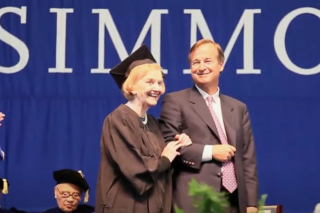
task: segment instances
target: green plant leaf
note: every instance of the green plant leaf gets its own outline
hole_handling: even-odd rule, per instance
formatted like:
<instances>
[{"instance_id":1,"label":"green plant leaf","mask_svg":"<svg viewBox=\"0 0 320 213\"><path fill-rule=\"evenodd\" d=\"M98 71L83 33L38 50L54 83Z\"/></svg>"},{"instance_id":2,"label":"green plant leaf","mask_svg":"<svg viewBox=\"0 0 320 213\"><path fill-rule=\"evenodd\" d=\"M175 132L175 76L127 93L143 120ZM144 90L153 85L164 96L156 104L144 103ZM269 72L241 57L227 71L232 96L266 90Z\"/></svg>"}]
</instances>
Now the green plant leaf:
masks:
<instances>
[{"instance_id":1,"label":"green plant leaf","mask_svg":"<svg viewBox=\"0 0 320 213\"><path fill-rule=\"evenodd\" d=\"M189 196L191 196L192 203L195 208L197 213L226 213L226 207L228 206L228 202L225 193L216 191L211 187L203 183L199 183L194 179L192 179L189 184ZM263 213L263 207L265 203L267 196L266 194L263 194L260 199L258 205L258 207L259 213ZM175 213L184 213L183 210L179 209L176 205L174 205Z\"/></svg>"},{"instance_id":2,"label":"green plant leaf","mask_svg":"<svg viewBox=\"0 0 320 213\"><path fill-rule=\"evenodd\" d=\"M203 183L199 183L194 179L192 179L189 184L189 195L190 195L192 199L192 203L198 213L215 213L213 212L225 213L226 211L225 209L228 203L226 198L224 194L216 191L211 187Z\"/></svg>"}]
</instances>

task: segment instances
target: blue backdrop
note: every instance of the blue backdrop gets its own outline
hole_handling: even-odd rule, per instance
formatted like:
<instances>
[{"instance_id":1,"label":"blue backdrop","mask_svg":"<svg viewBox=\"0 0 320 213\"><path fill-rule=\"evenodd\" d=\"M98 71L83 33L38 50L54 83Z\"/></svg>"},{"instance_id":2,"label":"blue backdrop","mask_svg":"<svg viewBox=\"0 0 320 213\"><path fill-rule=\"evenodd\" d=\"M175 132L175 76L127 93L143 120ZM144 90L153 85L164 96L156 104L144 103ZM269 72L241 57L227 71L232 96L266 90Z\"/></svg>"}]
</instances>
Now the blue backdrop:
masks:
<instances>
[{"instance_id":1,"label":"blue backdrop","mask_svg":"<svg viewBox=\"0 0 320 213\"><path fill-rule=\"evenodd\" d=\"M193 84L188 71L187 55L191 44L202 37L211 38L221 44L226 54L227 61L220 85L222 92L246 102L251 115L257 150L260 192L269 194L267 204L283 204L286 213L306 213L312 211L316 203L320 201L319 137L320 99L320 9L320 0L290 1L266 0L216 1L204 0L164 1L148 0L131 1L119 0L67 0L42 1L38 0L0 0L0 110L7 115L0 129L0 144L6 154L6 160L0 163L0 176L8 178L11 184L9 194L1 197L2 206L8 208L13 206L30 211L39 211L55 205L52 171L63 168L81 169L92 187L90 204L94 204L95 188L100 154L99 145L102 123L105 117L124 100L107 71L143 43L149 46L156 58L167 71L166 85L168 93L189 87ZM151 113L158 117L161 105L151 109Z\"/></svg>"}]
</instances>

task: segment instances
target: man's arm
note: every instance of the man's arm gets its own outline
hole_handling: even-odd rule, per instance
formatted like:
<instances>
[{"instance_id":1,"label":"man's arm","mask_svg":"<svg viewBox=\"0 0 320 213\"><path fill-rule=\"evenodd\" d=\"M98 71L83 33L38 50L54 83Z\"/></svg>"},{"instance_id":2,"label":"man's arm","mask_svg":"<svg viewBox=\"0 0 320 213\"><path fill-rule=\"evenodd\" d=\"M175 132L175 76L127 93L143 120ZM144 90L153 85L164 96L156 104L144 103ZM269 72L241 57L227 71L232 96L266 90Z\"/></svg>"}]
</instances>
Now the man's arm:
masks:
<instances>
[{"instance_id":1,"label":"man's arm","mask_svg":"<svg viewBox=\"0 0 320 213\"><path fill-rule=\"evenodd\" d=\"M257 170L256 157L254 141L249 114L246 106L244 107L243 120L243 137L244 135L243 142L243 155L244 173L245 177L246 187L248 198L248 206L258 206L258 187Z\"/></svg>"},{"instance_id":2,"label":"man's arm","mask_svg":"<svg viewBox=\"0 0 320 213\"><path fill-rule=\"evenodd\" d=\"M158 119L161 131L166 142L174 140L175 135L183 133L182 128L184 122L180 106L179 99L173 94L166 94L163 99L161 113L159 119ZM204 145L197 143L197 139L191 138L192 142L192 145L185 147L180 150L180 156L176 158L185 165L195 169L200 169L201 162L208 161L212 160L212 145Z\"/></svg>"}]
</instances>

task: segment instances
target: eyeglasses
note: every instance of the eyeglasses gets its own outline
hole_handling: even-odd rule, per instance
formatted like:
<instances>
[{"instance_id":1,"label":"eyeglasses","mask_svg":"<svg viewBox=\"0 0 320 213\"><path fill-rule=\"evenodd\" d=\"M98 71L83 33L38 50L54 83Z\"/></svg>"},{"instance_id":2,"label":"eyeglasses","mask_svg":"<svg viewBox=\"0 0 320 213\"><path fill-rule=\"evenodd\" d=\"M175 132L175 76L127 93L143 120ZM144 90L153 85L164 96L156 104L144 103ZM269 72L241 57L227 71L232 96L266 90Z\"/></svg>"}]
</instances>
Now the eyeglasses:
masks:
<instances>
[{"instance_id":1,"label":"eyeglasses","mask_svg":"<svg viewBox=\"0 0 320 213\"><path fill-rule=\"evenodd\" d=\"M77 200L80 200L81 198L81 194L77 192L71 193L67 191L62 191L61 193L59 189L57 186L57 191L58 191L62 198L67 198L71 196L73 196L71 197Z\"/></svg>"}]
</instances>

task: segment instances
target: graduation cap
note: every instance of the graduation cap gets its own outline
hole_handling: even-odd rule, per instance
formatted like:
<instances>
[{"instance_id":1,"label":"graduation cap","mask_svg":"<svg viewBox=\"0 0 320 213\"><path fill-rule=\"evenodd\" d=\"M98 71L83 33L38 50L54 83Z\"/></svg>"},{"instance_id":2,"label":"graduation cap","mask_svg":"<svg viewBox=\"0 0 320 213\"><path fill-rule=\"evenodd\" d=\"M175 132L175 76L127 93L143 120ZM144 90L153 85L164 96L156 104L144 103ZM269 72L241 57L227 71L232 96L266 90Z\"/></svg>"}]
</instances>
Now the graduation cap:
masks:
<instances>
[{"instance_id":1,"label":"graduation cap","mask_svg":"<svg viewBox=\"0 0 320 213\"><path fill-rule=\"evenodd\" d=\"M140 65L145 64L149 64L156 63L156 61L146 45L143 45L135 51L129 56L111 70L110 73L120 89L121 89L124 82L126 80L132 69Z\"/></svg>"},{"instance_id":2,"label":"graduation cap","mask_svg":"<svg viewBox=\"0 0 320 213\"><path fill-rule=\"evenodd\" d=\"M3 194L8 194L8 191L9 183L6 179L2 178L0 178L0 189L1 189Z\"/></svg>"},{"instance_id":3,"label":"graduation cap","mask_svg":"<svg viewBox=\"0 0 320 213\"><path fill-rule=\"evenodd\" d=\"M84 177L83 173L79 170L80 171L77 171L69 169L63 169L61 170L55 171L53 172L53 176L57 184L66 183L74 184L75 185L82 189L85 193L85 195L84 202L88 202L89 196L89 192L90 188L87 182Z\"/></svg>"}]
</instances>

